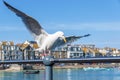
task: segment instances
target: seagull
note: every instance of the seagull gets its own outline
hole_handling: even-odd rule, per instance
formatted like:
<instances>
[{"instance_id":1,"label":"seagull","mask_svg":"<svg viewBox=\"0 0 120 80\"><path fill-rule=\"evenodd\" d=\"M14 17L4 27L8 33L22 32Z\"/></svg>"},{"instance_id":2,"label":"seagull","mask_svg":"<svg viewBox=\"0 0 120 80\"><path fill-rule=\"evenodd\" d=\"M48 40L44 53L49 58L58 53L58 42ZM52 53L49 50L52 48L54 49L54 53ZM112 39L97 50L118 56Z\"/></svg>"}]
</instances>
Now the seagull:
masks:
<instances>
[{"instance_id":1,"label":"seagull","mask_svg":"<svg viewBox=\"0 0 120 80\"><path fill-rule=\"evenodd\" d=\"M72 43L72 42L76 41L76 40L81 38L90 36L90 34L85 35L81 36L67 36L65 37L63 32L62 31L58 31L53 34L50 34L45 31L41 26L38 21L31 17L19 10L13 7L9 4L7 2L3 1L4 3L8 8L9 9L14 12L17 16L21 18L26 27L32 35L34 38L34 39L37 43L39 47L40 48L36 50L42 51L49 50L53 50L58 47L62 46L68 43Z\"/></svg>"}]
</instances>

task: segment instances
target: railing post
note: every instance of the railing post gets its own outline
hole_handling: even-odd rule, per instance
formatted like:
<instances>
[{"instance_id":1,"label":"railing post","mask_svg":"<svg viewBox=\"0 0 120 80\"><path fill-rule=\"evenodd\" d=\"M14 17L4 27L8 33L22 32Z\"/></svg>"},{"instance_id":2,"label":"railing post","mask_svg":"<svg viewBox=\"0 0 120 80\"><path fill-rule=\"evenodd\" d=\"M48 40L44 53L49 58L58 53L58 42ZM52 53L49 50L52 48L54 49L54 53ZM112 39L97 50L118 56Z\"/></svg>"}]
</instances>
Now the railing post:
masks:
<instances>
[{"instance_id":1,"label":"railing post","mask_svg":"<svg viewBox=\"0 0 120 80\"><path fill-rule=\"evenodd\" d=\"M54 60L53 56L46 56L43 60L43 62L45 66L45 80L53 80L53 64L55 63L51 62Z\"/></svg>"}]
</instances>

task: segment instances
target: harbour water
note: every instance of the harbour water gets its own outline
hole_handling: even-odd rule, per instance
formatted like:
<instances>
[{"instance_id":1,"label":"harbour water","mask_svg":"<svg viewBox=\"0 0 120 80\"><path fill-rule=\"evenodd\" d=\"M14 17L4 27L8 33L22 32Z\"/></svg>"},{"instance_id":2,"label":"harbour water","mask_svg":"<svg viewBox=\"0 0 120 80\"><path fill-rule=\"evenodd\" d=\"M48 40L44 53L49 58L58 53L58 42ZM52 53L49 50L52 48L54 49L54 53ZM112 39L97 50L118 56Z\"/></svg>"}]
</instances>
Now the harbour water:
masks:
<instances>
[{"instance_id":1,"label":"harbour water","mask_svg":"<svg viewBox=\"0 0 120 80\"><path fill-rule=\"evenodd\" d=\"M54 80L120 80L120 69L118 68L86 68L82 69L54 69ZM43 69L39 74L25 74L22 72L9 72L1 71L0 74L0 80L45 80L45 73Z\"/></svg>"}]
</instances>

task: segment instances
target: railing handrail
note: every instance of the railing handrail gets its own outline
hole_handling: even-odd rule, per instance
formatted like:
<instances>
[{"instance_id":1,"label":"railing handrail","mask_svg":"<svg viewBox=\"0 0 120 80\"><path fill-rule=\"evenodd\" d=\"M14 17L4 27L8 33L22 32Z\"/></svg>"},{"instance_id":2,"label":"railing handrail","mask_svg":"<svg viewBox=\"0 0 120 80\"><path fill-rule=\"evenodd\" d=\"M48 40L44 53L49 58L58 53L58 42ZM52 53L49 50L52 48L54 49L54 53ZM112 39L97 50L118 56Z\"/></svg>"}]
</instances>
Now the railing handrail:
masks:
<instances>
[{"instance_id":1,"label":"railing handrail","mask_svg":"<svg viewBox=\"0 0 120 80\"><path fill-rule=\"evenodd\" d=\"M54 59L54 63L108 63L106 62L111 63L116 63L120 62L120 57L92 57L90 58L74 58L68 59L70 58L62 59Z\"/></svg>"},{"instance_id":2,"label":"railing handrail","mask_svg":"<svg viewBox=\"0 0 120 80\"><path fill-rule=\"evenodd\" d=\"M56 59L52 58L51 61L51 62L56 63L108 63L106 62L111 63L116 63L120 62L120 57L99 57L101 58L96 57L98 58L94 57L92 58L70 58L60 59ZM40 60L10 60L6 61L8 60L2 61L0 61L0 64L28 64L26 63L33 64L37 64L38 63L43 64L43 60L39 59Z\"/></svg>"}]
</instances>

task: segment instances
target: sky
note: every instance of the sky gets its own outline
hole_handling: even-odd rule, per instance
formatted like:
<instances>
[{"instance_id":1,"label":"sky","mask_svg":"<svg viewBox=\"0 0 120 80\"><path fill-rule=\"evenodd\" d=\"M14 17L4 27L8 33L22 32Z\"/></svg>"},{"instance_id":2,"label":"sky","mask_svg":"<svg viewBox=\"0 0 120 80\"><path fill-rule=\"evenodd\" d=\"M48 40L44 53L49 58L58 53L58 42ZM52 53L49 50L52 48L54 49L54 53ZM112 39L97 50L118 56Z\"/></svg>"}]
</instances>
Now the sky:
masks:
<instances>
[{"instance_id":1,"label":"sky","mask_svg":"<svg viewBox=\"0 0 120 80\"><path fill-rule=\"evenodd\" d=\"M120 50L120 0L4 0L8 3L14 7L22 11L28 15L32 17L37 20L44 29L45 30L49 33L51 34L56 32L57 31L63 31L65 36L69 36L73 35L80 36L87 34L91 34L91 36L84 38L82 38L73 43L74 44L93 44L97 46L95 47L102 47L100 48L106 47L119 48ZM0 2L0 41L13 41L16 43L22 43L26 41L26 40L33 41L34 39L33 37L26 28L24 24L21 19L17 16L4 5L2 0Z\"/></svg>"}]
</instances>

